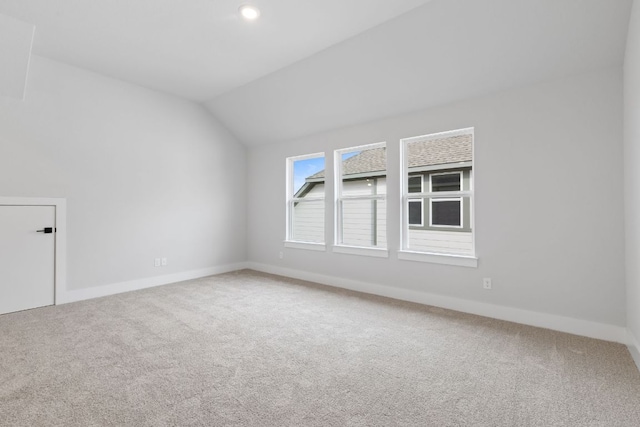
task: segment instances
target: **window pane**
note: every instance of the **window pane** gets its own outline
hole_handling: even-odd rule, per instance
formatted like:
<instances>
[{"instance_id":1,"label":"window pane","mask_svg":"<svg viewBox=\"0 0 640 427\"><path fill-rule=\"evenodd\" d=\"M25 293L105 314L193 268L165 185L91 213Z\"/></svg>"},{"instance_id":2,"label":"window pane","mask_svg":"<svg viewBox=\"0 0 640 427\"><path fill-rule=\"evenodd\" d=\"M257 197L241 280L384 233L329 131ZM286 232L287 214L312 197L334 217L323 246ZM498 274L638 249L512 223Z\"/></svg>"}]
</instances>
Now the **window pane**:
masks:
<instances>
[{"instance_id":1,"label":"window pane","mask_svg":"<svg viewBox=\"0 0 640 427\"><path fill-rule=\"evenodd\" d=\"M431 192L448 191L461 191L461 180L460 182L461 175L458 173L452 173L454 174L431 175Z\"/></svg>"},{"instance_id":2,"label":"window pane","mask_svg":"<svg viewBox=\"0 0 640 427\"><path fill-rule=\"evenodd\" d=\"M409 225L423 225L422 202L421 200L410 200L408 205L409 209Z\"/></svg>"},{"instance_id":3,"label":"window pane","mask_svg":"<svg viewBox=\"0 0 640 427\"><path fill-rule=\"evenodd\" d=\"M386 200L342 200L341 204L342 218L342 244L354 246L371 247L386 247Z\"/></svg>"},{"instance_id":4,"label":"window pane","mask_svg":"<svg viewBox=\"0 0 640 427\"><path fill-rule=\"evenodd\" d=\"M442 200L432 199L431 208L431 221L432 225L445 226L461 226L461 200Z\"/></svg>"},{"instance_id":5,"label":"window pane","mask_svg":"<svg viewBox=\"0 0 640 427\"><path fill-rule=\"evenodd\" d=\"M421 193L422 191L422 175L419 175L415 176L409 176L408 181L408 192L411 193Z\"/></svg>"},{"instance_id":6,"label":"window pane","mask_svg":"<svg viewBox=\"0 0 640 427\"><path fill-rule=\"evenodd\" d=\"M302 158L288 158L288 173L291 180L288 184L288 218L287 239L291 241L319 243L324 243L325 205L325 159L323 155L318 155L314 157Z\"/></svg>"},{"instance_id":7,"label":"window pane","mask_svg":"<svg viewBox=\"0 0 640 427\"><path fill-rule=\"evenodd\" d=\"M386 187L385 183L386 173L386 147L363 149L342 153L341 162L341 167L342 175L341 179L343 196L386 194Z\"/></svg>"},{"instance_id":8,"label":"window pane","mask_svg":"<svg viewBox=\"0 0 640 427\"><path fill-rule=\"evenodd\" d=\"M304 197L305 193L312 184L318 182L323 183L325 178L324 172L325 166L325 157L316 157L307 159L293 161L293 193L295 197Z\"/></svg>"},{"instance_id":9,"label":"window pane","mask_svg":"<svg viewBox=\"0 0 640 427\"><path fill-rule=\"evenodd\" d=\"M297 202L293 202L291 221L291 236L292 240L306 242L324 242L324 212L325 204L324 200L307 201L303 200Z\"/></svg>"},{"instance_id":10,"label":"window pane","mask_svg":"<svg viewBox=\"0 0 640 427\"><path fill-rule=\"evenodd\" d=\"M374 144L340 151L336 168L336 180L340 185L337 197L337 244L353 246L382 248L386 248L386 202L383 198L386 194L386 147L382 144Z\"/></svg>"},{"instance_id":11,"label":"window pane","mask_svg":"<svg viewBox=\"0 0 640 427\"><path fill-rule=\"evenodd\" d=\"M386 194L386 181L385 177L380 177L376 178L367 178L348 180L343 181L342 196L352 196L375 195Z\"/></svg>"}]
</instances>

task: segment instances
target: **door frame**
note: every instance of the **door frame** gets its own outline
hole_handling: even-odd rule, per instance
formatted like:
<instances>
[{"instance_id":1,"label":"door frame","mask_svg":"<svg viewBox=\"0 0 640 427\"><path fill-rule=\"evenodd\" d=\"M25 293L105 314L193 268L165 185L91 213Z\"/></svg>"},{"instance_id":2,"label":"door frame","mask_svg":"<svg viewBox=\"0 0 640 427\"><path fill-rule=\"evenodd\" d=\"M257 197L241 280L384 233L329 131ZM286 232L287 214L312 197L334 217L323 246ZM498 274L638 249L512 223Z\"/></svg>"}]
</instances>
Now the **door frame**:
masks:
<instances>
[{"instance_id":1,"label":"door frame","mask_svg":"<svg viewBox=\"0 0 640 427\"><path fill-rule=\"evenodd\" d=\"M64 302L64 293L66 289L66 219L66 198L60 198L22 197L0 197L0 206L53 206L55 209L55 224L52 225L57 230L54 234L54 305ZM43 224L43 227L48 225Z\"/></svg>"}]
</instances>

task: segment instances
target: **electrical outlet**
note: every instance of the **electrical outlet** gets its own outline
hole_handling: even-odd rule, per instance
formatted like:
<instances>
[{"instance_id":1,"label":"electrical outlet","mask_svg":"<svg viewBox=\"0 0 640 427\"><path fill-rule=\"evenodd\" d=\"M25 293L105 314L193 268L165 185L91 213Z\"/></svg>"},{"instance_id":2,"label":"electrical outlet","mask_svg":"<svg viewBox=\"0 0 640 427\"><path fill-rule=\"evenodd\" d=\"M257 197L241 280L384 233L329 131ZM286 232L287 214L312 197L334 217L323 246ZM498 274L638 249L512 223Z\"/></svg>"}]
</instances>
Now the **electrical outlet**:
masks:
<instances>
[{"instance_id":1,"label":"electrical outlet","mask_svg":"<svg viewBox=\"0 0 640 427\"><path fill-rule=\"evenodd\" d=\"M284 258L284 255L282 251L280 252L279 253L279 258L282 259Z\"/></svg>"},{"instance_id":2,"label":"electrical outlet","mask_svg":"<svg viewBox=\"0 0 640 427\"><path fill-rule=\"evenodd\" d=\"M159 258L155 258L154 262L154 266L156 267L160 267L161 265L161 259Z\"/></svg>"},{"instance_id":3,"label":"electrical outlet","mask_svg":"<svg viewBox=\"0 0 640 427\"><path fill-rule=\"evenodd\" d=\"M162 258L161 261L161 265L163 266L167 266L167 258Z\"/></svg>"},{"instance_id":4,"label":"electrical outlet","mask_svg":"<svg viewBox=\"0 0 640 427\"><path fill-rule=\"evenodd\" d=\"M492 282L491 278L483 278L483 288L488 290L492 289Z\"/></svg>"}]
</instances>

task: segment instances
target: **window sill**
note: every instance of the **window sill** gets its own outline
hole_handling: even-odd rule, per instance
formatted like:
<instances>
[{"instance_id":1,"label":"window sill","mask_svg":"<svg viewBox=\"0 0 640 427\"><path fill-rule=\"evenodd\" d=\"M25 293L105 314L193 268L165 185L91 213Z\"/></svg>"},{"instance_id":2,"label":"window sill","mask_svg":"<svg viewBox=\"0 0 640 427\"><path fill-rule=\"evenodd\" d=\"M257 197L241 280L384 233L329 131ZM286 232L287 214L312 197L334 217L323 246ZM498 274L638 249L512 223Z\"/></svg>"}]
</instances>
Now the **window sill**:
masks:
<instances>
[{"instance_id":1,"label":"window sill","mask_svg":"<svg viewBox=\"0 0 640 427\"><path fill-rule=\"evenodd\" d=\"M403 260L423 262L459 266L477 268L478 264L478 258L471 256L465 256L446 254L420 252L404 250L398 252L398 259Z\"/></svg>"},{"instance_id":2,"label":"window sill","mask_svg":"<svg viewBox=\"0 0 640 427\"><path fill-rule=\"evenodd\" d=\"M332 250L336 253L342 253L355 255L368 256L382 258L388 258L389 254L387 249L354 246L338 245L334 245Z\"/></svg>"},{"instance_id":3,"label":"window sill","mask_svg":"<svg viewBox=\"0 0 640 427\"><path fill-rule=\"evenodd\" d=\"M326 251L326 245L323 243L301 242L297 241L284 241L284 247L288 248L308 250L317 251Z\"/></svg>"}]
</instances>

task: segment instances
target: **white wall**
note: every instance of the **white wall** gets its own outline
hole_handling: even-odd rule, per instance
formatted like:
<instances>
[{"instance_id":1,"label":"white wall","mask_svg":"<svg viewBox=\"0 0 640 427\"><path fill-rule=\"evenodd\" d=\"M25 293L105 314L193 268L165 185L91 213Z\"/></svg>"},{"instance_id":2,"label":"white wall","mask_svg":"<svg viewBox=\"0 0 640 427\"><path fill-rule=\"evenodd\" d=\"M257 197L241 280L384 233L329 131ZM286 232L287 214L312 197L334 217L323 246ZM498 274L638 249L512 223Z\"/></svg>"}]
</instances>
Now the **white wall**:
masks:
<instances>
[{"instance_id":1,"label":"white wall","mask_svg":"<svg viewBox=\"0 0 640 427\"><path fill-rule=\"evenodd\" d=\"M338 277L345 279L450 297L579 319L620 327L625 325L622 141L622 74L620 68L599 71L397 117L311 136L288 142L250 149L248 155L248 202L249 261L258 264ZM386 140L388 149L388 219L390 259L383 259L328 252L315 252L282 247L285 233L285 157L325 151L327 158L332 158L332 150ZM404 137L475 126L476 229L478 269L398 260L395 251L399 246L400 215L399 202L399 140ZM330 179L327 186L326 239L331 243L334 218L332 214L333 187ZM482 277L493 278L493 291L482 290ZM329 177L333 172L333 166L327 163ZM279 251L284 251L284 260L278 257Z\"/></svg>"},{"instance_id":2,"label":"white wall","mask_svg":"<svg viewBox=\"0 0 640 427\"><path fill-rule=\"evenodd\" d=\"M640 3L635 1L631 17L627 45L624 73L624 123L625 194L626 256L627 306L627 324L636 341L640 338Z\"/></svg>"},{"instance_id":3,"label":"white wall","mask_svg":"<svg viewBox=\"0 0 640 427\"><path fill-rule=\"evenodd\" d=\"M25 89L33 38L35 31L34 25L26 23L11 17L0 14L0 62L2 65L0 68L0 96L13 97L11 98L23 99Z\"/></svg>"},{"instance_id":4,"label":"white wall","mask_svg":"<svg viewBox=\"0 0 640 427\"><path fill-rule=\"evenodd\" d=\"M68 289L86 288L218 266L245 261L245 150L202 106L46 59L33 56L25 101L0 97L0 196L27 197L67 197L68 259ZM161 268L153 267L155 257L168 257L169 266Z\"/></svg>"},{"instance_id":5,"label":"white wall","mask_svg":"<svg viewBox=\"0 0 640 427\"><path fill-rule=\"evenodd\" d=\"M433 0L407 13L261 78L223 94L207 103L209 109L247 145L282 142L307 135L425 109L501 91L573 75L588 70L621 66L631 0Z\"/></svg>"}]
</instances>

